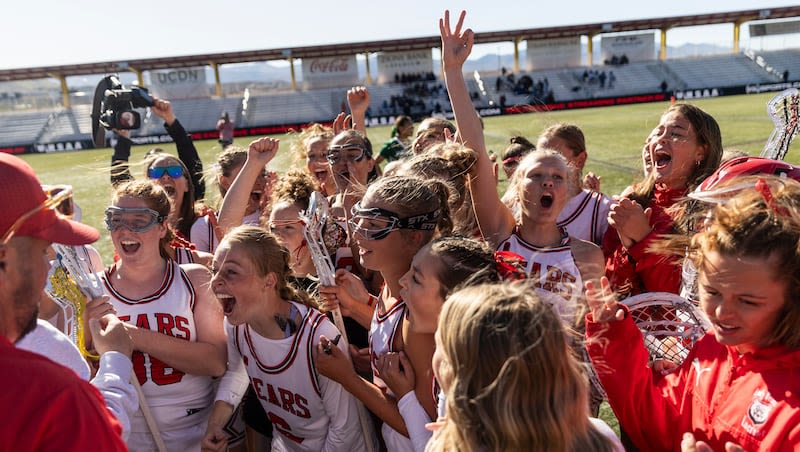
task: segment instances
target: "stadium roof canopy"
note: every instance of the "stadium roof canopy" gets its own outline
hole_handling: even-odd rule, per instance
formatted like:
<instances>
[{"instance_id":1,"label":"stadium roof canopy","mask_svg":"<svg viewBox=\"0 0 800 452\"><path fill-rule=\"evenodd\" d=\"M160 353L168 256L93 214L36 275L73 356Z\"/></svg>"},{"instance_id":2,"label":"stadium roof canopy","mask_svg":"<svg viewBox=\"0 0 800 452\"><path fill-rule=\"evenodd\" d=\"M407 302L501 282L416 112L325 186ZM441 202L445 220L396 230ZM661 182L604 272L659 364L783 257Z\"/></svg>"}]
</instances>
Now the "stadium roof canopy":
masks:
<instances>
[{"instance_id":1,"label":"stadium roof canopy","mask_svg":"<svg viewBox=\"0 0 800 452\"><path fill-rule=\"evenodd\" d=\"M202 66L213 63L222 64L302 58L327 57L372 52L386 52L430 49L440 46L440 36L338 44L244 51L186 56L156 58L41 67L0 70L0 81L10 81L109 73L124 71L142 71ZM563 26L476 33L474 41L478 44L485 44L529 39L534 40L581 36L594 36L599 34L730 23L740 24L748 21L800 17L800 6L792 7L770 8L696 15Z\"/></svg>"}]
</instances>

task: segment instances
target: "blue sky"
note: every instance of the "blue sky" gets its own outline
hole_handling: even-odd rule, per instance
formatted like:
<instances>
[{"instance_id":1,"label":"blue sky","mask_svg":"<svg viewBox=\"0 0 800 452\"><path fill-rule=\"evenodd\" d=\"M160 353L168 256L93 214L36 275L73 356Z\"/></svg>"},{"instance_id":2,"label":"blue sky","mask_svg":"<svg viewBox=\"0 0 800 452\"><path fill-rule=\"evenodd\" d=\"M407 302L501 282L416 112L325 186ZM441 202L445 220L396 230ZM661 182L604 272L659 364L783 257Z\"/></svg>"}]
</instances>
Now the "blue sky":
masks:
<instances>
[{"instance_id":1,"label":"blue sky","mask_svg":"<svg viewBox=\"0 0 800 452\"><path fill-rule=\"evenodd\" d=\"M458 2L422 0L301 1L207 0L141 0L124 2L77 0L19 0L3 4L3 24L0 30L0 69L209 53L434 35L438 33L437 21L445 8L455 12L467 9L467 25L477 31L491 31L717 12L794 5L792 1L719 0L655 2L636 0L612 0L537 2L526 0L463 0ZM729 45L732 37L732 26L700 27L669 31L668 39L672 45L688 42L708 42ZM501 45L476 49L475 55L505 51ZM747 39L747 27L743 27L743 40ZM782 42L797 37L793 36L779 38Z\"/></svg>"}]
</instances>

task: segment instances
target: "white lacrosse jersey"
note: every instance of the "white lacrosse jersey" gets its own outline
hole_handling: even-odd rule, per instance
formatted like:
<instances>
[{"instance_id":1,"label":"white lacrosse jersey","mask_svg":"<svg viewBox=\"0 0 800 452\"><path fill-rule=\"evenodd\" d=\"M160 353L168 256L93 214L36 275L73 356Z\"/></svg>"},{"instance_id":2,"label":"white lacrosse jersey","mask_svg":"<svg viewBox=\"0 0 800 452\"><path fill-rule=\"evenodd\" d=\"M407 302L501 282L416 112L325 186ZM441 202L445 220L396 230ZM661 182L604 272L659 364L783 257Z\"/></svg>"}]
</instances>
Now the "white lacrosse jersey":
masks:
<instances>
[{"instance_id":1,"label":"white lacrosse jersey","mask_svg":"<svg viewBox=\"0 0 800 452\"><path fill-rule=\"evenodd\" d=\"M393 395L389 388L378 376L377 359L388 352L398 352L403 350L402 327L407 308L405 302L399 298L385 313L379 313L380 305L375 309L371 323L369 334L370 359L374 384L388 394ZM387 423L383 423L381 430L382 437L389 451L413 451L413 445L409 438L390 427Z\"/></svg>"},{"instance_id":2,"label":"white lacrosse jersey","mask_svg":"<svg viewBox=\"0 0 800 452\"><path fill-rule=\"evenodd\" d=\"M523 240L516 229L511 236L501 243L497 250L516 252L528 262L526 268L529 282L545 299L553 304L557 312L563 316L569 317L570 313L574 313L579 303L583 288L583 282L572 252L570 244L571 238L564 230L564 237L559 245L552 247L538 247ZM554 305L557 300L560 305Z\"/></svg>"},{"instance_id":3,"label":"white lacrosse jersey","mask_svg":"<svg viewBox=\"0 0 800 452\"><path fill-rule=\"evenodd\" d=\"M321 334L332 340L339 332L326 316L301 304L293 303L303 318L294 335L283 339L269 339L259 335L246 324L233 326L225 320L225 326L228 339L229 360L242 360L256 395L273 425L272 451L365 451L365 444L359 421L356 399L339 384L317 373L312 351L319 342ZM338 347L344 351L344 340Z\"/></svg>"},{"instance_id":4,"label":"white lacrosse jersey","mask_svg":"<svg viewBox=\"0 0 800 452\"><path fill-rule=\"evenodd\" d=\"M566 229L570 236L594 243L600 246L608 226L608 216L612 202L611 199L601 193L583 189L580 193L569 200L557 217L557 225Z\"/></svg>"},{"instance_id":5,"label":"white lacrosse jersey","mask_svg":"<svg viewBox=\"0 0 800 452\"><path fill-rule=\"evenodd\" d=\"M178 445L199 443L204 433L214 395L212 377L186 374L145 353L134 351L132 358L133 368L155 420L169 450L181 450ZM166 335L193 342L197 341L197 332L193 314L196 294L189 278L176 262L168 260L164 279L161 285L154 293L139 299L130 299L116 291L111 282L117 266L112 266L97 275L102 279L104 290L121 320L134 324L138 327L159 332ZM131 450L143 450L148 447L131 443L138 437L149 438L149 430L142 414L139 410L134 416L131 423L131 436L128 444ZM187 438L185 433L177 435L171 433L188 431L197 438ZM170 444L170 438L176 437L176 443Z\"/></svg>"}]
</instances>

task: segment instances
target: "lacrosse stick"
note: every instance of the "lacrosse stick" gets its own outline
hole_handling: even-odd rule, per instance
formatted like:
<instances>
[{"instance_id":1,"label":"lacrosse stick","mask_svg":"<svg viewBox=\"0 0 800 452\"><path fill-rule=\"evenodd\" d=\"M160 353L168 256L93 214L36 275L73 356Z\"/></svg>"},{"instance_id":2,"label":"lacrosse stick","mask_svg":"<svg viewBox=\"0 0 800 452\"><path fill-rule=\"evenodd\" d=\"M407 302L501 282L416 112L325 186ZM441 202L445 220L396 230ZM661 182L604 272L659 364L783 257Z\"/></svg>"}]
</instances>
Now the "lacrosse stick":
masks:
<instances>
[{"instance_id":1,"label":"lacrosse stick","mask_svg":"<svg viewBox=\"0 0 800 452\"><path fill-rule=\"evenodd\" d=\"M320 284L327 286L335 286L335 268L330 256L338 248L345 245L346 233L328 214L329 206L326 198L317 192L313 192L310 197L308 209L299 216L304 224L303 232ZM373 451L373 437L369 419L363 405L358 402L358 414L367 449L369 452ZM344 342L346 356L350 359L348 342L343 318L339 306L331 311L335 325L341 334L341 338Z\"/></svg>"},{"instance_id":2,"label":"lacrosse stick","mask_svg":"<svg viewBox=\"0 0 800 452\"><path fill-rule=\"evenodd\" d=\"M798 132L798 105L800 102L800 92L795 88L791 88L783 91L770 100L767 104L767 113L774 123L775 127L760 155L761 157L765 157L776 160L783 160L788 152L790 144Z\"/></svg>"},{"instance_id":3,"label":"lacrosse stick","mask_svg":"<svg viewBox=\"0 0 800 452\"><path fill-rule=\"evenodd\" d=\"M660 292L638 294L620 302L627 306L634 322L641 332L646 346L650 354L651 361L658 360L667 360L680 365L698 340L710 329L710 325L702 313L694 304L674 293Z\"/></svg>"},{"instance_id":4,"label":"lacrosse stick","mask_svg":"<svg viewBox=\"0 0 800 452\"><path fill-rule=\"evenodd\" d=\"M78 290L76 297L69 299L75 306L75 321L79 349L85 350L84 337L82 322L83 313L85 309L85 299L83 294L93 299L102 296L104 292L102 284L93 271L88 255L83 247L58 244L53 244L59 266L54 273L66 272L67 281L72 281L74 290ZM135 374L132 374L130 381L137 393L141 410L159 452L166 452L167 450L148 405L141 387ZM94 359L99 359L98 355L88 355ZM56 284L51 276L54 288Z\"/></svg>"}]
</instances>

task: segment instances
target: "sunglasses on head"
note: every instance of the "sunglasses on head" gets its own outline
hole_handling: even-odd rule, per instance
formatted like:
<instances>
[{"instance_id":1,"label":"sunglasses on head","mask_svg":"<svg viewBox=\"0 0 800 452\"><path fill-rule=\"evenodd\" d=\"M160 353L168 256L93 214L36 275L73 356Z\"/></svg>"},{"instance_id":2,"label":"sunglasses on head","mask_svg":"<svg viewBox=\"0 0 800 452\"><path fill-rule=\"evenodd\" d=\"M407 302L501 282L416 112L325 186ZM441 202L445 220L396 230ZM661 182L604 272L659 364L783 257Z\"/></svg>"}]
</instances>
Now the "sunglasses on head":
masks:
<instances>
[{"instance_id":1,"label":"sunglasses on head","mask_svg":"<svg viewBox=\"0 0 800 452\"><path fill-rule=\"evenodd\" d=\"M148 168L147 173L148 178L153 179L160 179L165 174L174 179L183 176L183 168L179 165L172 165L168 166L156 166Z\"/></svg>"}]
</instances>

